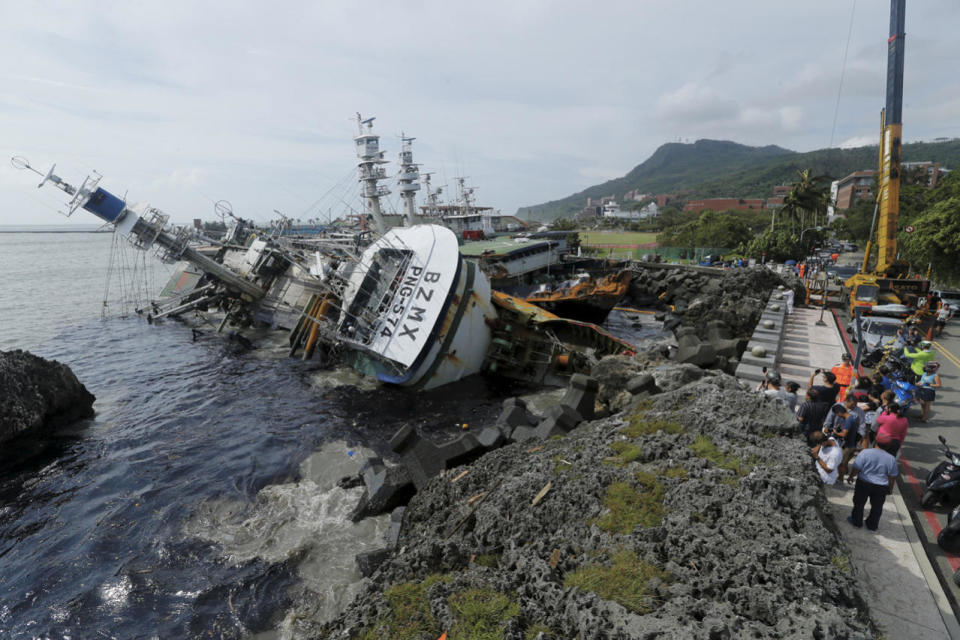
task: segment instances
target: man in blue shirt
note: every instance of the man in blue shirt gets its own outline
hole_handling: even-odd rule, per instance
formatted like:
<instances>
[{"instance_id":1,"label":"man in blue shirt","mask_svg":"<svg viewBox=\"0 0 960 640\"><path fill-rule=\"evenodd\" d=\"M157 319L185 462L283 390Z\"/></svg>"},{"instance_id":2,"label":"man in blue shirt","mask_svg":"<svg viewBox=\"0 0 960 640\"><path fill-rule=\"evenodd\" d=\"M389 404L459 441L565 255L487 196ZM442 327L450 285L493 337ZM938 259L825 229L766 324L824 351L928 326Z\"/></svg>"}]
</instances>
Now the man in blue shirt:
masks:
<instances>
[{"instance_id":1,"label":"man in blue shirt","mask_svg":"<svg viewBox=\"0 0 960 640\"><path fill-rule=\"evenodd\" d=\"M853 510L846 520L857 529L863 525L863 515L865 504L869 498L871 507L869 515L866 520L867 529L873 531L877 530L886 496L892 493L895 479L898 474L897 460L888 451L888 443L877 443L874 448L862 451L850 465L857 477L853 499Z\"/></svg>"}]
</instances>

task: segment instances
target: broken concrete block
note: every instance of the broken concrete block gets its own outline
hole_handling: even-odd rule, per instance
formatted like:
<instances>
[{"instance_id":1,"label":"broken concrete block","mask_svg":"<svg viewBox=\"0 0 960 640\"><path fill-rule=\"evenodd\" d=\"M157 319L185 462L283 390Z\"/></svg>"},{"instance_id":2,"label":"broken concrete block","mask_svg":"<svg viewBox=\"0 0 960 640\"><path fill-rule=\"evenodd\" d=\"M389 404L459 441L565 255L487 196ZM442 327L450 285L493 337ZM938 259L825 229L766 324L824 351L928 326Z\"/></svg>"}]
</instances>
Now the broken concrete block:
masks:
<instances>
[{"instance_id":1,"label":"broken concrete block","mask_svg":"<svg viewBox=\"0 0 960 640\"><path fill-rule=\"evenodd\" d=\"M496 424L506 433L512 432L513 429L520 426L531 426L538 423L539 419L528 411L527 406L525 401L519 398L513 397L504 401L501 413L497 420Z\"/></svg>"},{"instance_id":2,"label":"broken concrete block","mask_svg":"<svg viewBox=\"0 0 960 640\"><path fill-rule=\"evenodd\" d=\"M543 420L535 427L518 427L511 435L512 440L519 442L535 439L545 439L557 435L564 435L577 426L582 421L582 417L575 409L562 404L553 406L547 411Z\"/></svg>"},{"instance_id":3,"label":"broken concrete block","mask_svg":"<svg viewBox=\"0 0 960 640\"><path fill-rule=\"evenodd\" d=\"M379 457L374 457L366 460L359 474L365 486L365 490L350 516L351 522L356 522L366 517L394 509L398 506L406 504L415 492L410 476L403 466L387 467Z\"/></svg>"},{"instance_id":4,"label":"broken concrete block","mask_svg":"<svg viewBox=\"0 0 960 640\"><path fill-rule=\"evenodd\" d=\"M568 388L560 403L575 410L583 419L593 420L597 394L600 385L597 380L583 374L574 374L570 379Z\"/></svg>"},{"instance_id":5,"label":"broken concrete block","mask_svg":"<svg viewBox=\"0 0 960 640\"><path fill-rule=\"evenodd\" d=\"M711 320L707 322L706 329L706 335L708 340L712 343L721 340L728 340L733 338L732 330L728 324L721 320Z\"/></svg>"},{"instance_id":6,"label":"broken concrete block","mask_svg":"<svg viewBox=\"0 0 960 640\"><path fill-rule=\"evenodd\" d=\"M653 375L648 373L636 376L627 381L625 388L630 394L635 395L644 392L656 393L658 390Z\"/></svg>"},{"instance_id":7,"label":"broken concrete block","mask_svg":"<svg viewBox=\"0 0 960 640\"><path fill-rule=\"evenodd\" d=\"M679 317L669 314L668 314L663 321L663 331L671 331L677 327L681 325L681 320Z\"/></svg>"},{"instance_id":8,"label":"broken concrete block","mask_svg":"<svg viewBox=\"0 0 960 640\"><path fill-rule=\"evenodd\" d=\"M390 443L392 450L401 455L403 463L417 489L425 488L430 479L446 469L470 462L479 457L487 450L472 433L465 434L443 444L437 444L418 435L411 425L406 425L395 434Z\"/></svg>"},{"instance_id":9,"label":"broken concrete block","mask_svg":"<svg viewBox=\"0 0 960 640\"><path fill-rule=\"evenodd\" d=\"M386 548L363 552L355 556L355 560L359 573L364 577L370 577L383 563L389 556L390 550Z\"/></svg>"},{"instance_id":10,"label":"broken concrete block","mask_svg":"<svg viewBox=\"0 0 960 640\"><path fill-rule=\"evenodd\" d=\"M475 434L476 439L479 444L486 449L491 449L498 448L506 444L507 438L507 434L497 426L487 426L478 433Z\"/></svg>"},{"instance_id":11,"label":"broken concrete block","mask_svg":"<svg viewBox=\"0 0 960 640\"><path fill-rule=\"evenodd\" d=\"M386 541L389 548L393 548L397 546L402 528L403 515L406 509L406 507L401 506L394 509L391 513L390 520L390 524L386 533Z\"/></svg>"},{"instance_id":12,"label":"broken concrete block","mask_svg":"<svg viewBox=\"0 0 960 640\"><path fill-rule=\"evenodd\" d=\"M715 362L716 356L716 349L709 343L701 342L693 327L681 327L675 332L678 348L675 357L676 362L695 364L701 366L710 366Z\"/></svg>"}]
</instances>

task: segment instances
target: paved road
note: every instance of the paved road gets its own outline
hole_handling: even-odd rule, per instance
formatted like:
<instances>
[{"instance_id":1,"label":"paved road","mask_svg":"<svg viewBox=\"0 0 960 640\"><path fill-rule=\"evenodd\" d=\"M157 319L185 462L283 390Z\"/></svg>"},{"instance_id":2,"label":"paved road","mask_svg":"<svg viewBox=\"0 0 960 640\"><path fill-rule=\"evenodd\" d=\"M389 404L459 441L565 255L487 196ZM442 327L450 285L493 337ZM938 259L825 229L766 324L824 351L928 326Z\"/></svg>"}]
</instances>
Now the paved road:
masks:
<instances>
[{"instance_id":1,"label":"paved road","mask_svg":"<svg viewBox=\"0 0 960 640\"><path fill-rule=\"evenodd\" d=\"M941 362L940 375L943 387L937 391L937 400L932 404L931 417L927 423L919 423L919 408L910 410L911 424L903 447L900 488L901 493L921 536L926 552L939 575L955 612L960 616L960 589L953 582L952 577L955 570L960 568L960 558L942 551L936 544L936 536L946 523L949 507L939 506L931 510L923 510L919 505L923 482L927 475L943 458L937 435L942 435L960 452L960 390L960 323L955 322L947 327L942 336L935 339L936 361Z\"/></svg>"},{"instance_id":2,"label":"paved road","mask_svg":"<svg viewBox=\"0 0 960 640\"><path fill-rule=\"evenodd\" d=\"M944 458L938 436L943 435L956 450L960 451L960 366L960 318L954 320L934 342L937 362L941 362L940 375L943 387L937 391L937 401L933 403L928 423L919 422L920 410L918 406L910 410L910 427L901 454L901 475L898 481L899 491L912 518L922 545L942 585L956 616L960 619L960 589L953 581L954 572L960 568L960 558L941 549L936 543L937 535L945 525L950 506L942 505L926 511L920 507L920 498L926 476ZM841 253L840 264L858 264L862 261L863 253ZM845 327L848 315L844 312L839 314Z\"/></svg>"}]
</instances>

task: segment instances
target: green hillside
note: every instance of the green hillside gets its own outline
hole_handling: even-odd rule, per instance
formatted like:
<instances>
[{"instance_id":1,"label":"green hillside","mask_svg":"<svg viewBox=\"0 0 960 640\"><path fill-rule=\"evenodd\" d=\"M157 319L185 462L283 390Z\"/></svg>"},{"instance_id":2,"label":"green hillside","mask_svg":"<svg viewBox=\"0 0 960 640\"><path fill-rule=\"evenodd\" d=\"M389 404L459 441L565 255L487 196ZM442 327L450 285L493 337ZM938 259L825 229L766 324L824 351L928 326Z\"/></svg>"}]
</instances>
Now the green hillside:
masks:
<instances>
[{"instance_id":1,"label":"green hillside","mask_svg":"<svg viewBox=\"0 0 960 640\"><path fill-rule=\"evenodd\" d=\"M547 220L575 214L585 206L587 197L598 198L613 195L619 199L628 191L635 189L651 193L681 193L684 200L713 197L743 197L758 198L772 196L772 186L793 182L798 170L810 168L816 176L823 174L841 178L857 170L874 168L877 163L877 147L863 147L851 149L827 149L801 153L775 146L753 147L727 141L699 140L692 144L668 143L658 148L651 157L624 176L589 188L559 200L520 208L517 215ZM934 160L951 169L960 167L960 139L934 143L908 143L903 146L903 162Z\"/></svg>"}]
</instances>

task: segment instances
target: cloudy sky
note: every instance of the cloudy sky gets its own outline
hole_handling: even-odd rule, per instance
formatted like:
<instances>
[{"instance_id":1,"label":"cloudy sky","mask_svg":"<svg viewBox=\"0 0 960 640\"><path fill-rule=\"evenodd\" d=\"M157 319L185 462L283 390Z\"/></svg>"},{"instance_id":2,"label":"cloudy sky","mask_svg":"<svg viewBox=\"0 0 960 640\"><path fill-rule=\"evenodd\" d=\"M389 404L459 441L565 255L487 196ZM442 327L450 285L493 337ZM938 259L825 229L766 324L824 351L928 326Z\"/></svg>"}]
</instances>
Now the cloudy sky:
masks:
<instances>
[{"instance_id":1,"label":"cloudy sky","mask_svg":"<svg viewBox=\"0 0 960 640\"><path fill-rule=\"evenodd\" d=\"M213 219L213 201L227 199L238 215L267 221L276 209L294 218L325 217L359 205L352 181L354 114L373 115L389 159L396 160L401 131L415 137L415 158L440 186L467 175L481 202L507 211L561 197L631 170L664 142L714 137L753 145L774 144L797 150L872 143L878 138L879 110L883 106L889 7L887 0L857 1L836 130L831 132L853 0L809 0L803 3L753 0L611 0L575 2L514 0L369 2L0 2L0 224L63 224L57 210L65 195L53 189L35 190L36 176L10 167L9 156L22 155L44 170L55 162L62 178L78 184L90 169L102 172L104 188L165 210L174 220ZM955 0L926 0L907 3L904 133L907 140L960 136L960 48L955 45L960 6ZM92 222L82 212L76 222Z\"/></svg>"}]
</instances>

